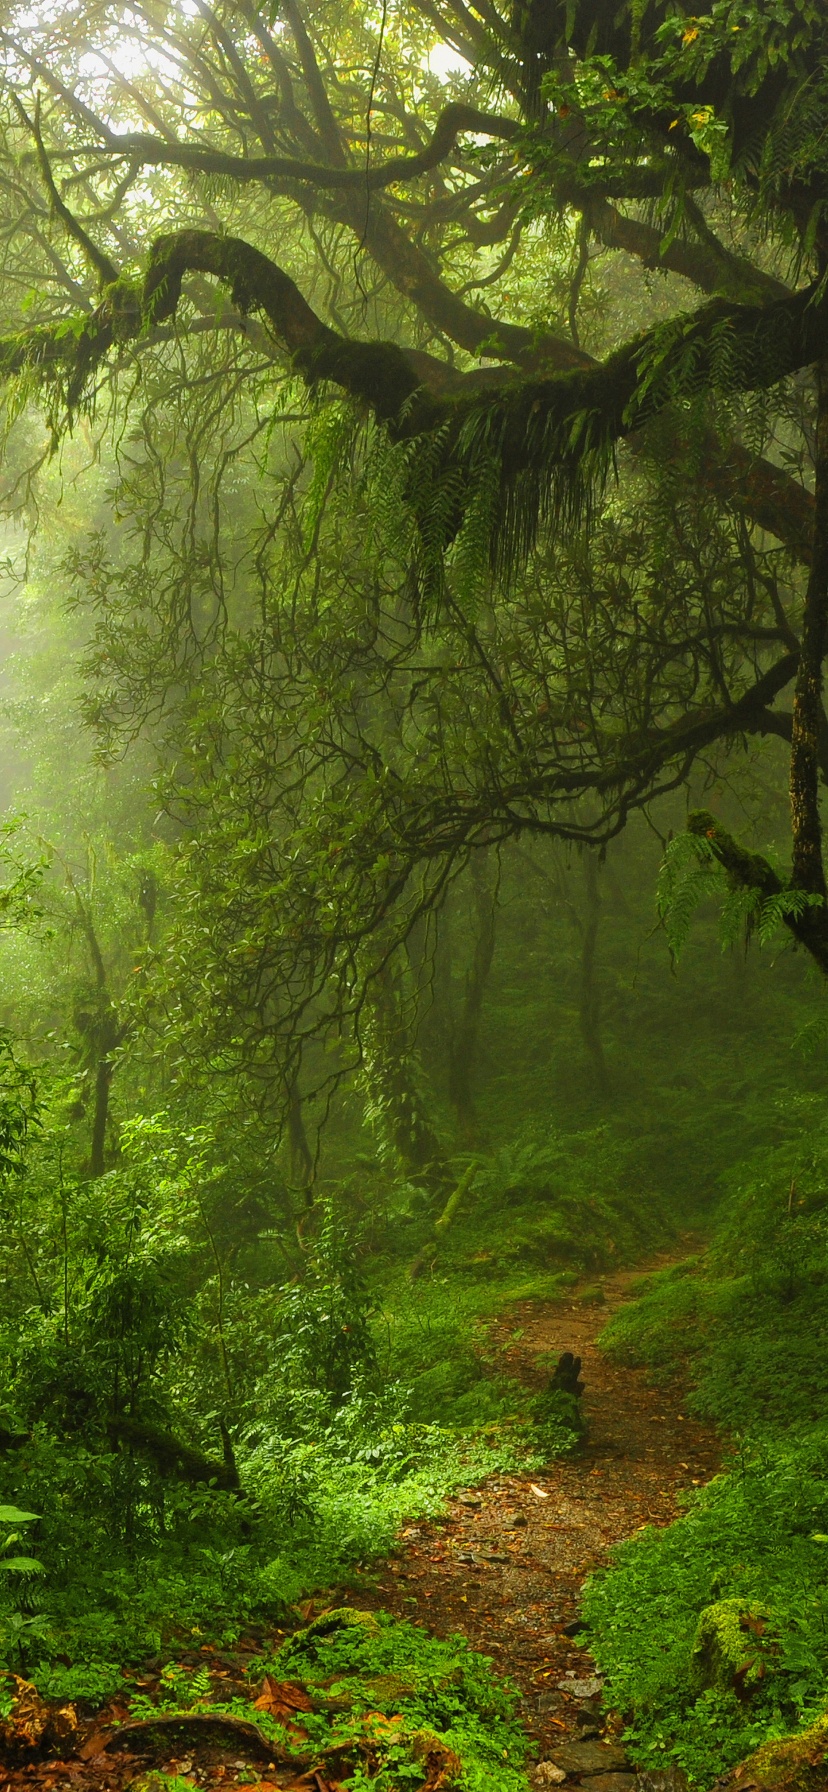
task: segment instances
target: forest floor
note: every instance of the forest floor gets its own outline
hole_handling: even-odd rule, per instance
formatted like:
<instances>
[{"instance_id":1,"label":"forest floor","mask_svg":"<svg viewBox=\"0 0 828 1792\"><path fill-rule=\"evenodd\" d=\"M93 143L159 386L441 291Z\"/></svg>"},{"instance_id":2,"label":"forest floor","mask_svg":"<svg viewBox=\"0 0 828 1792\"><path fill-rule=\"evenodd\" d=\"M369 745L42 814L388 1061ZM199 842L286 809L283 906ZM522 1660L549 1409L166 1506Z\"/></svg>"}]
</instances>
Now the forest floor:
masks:
<instances>
[{"instance_id":1,"label":"forest floor","mask_svg":"<svg viewBox=\"0 0 828 1792\"><path fill-rule=\"evenodd\" d=\"M603 1565L612 1546L645 1525L667 1526L681 1513L681 1494L709 1480L718 1470L722 1450L714 1430L687 1415L679 1386L655 1387L641 1371L616 1366L598 1350L597 1341L610 1317L645 1273L666 1267L690 1252L694 1241L687 1239L683 1253L665 1252L632 1270L621 1270L590 1284L604 1299L576 1286L564 1303L527 1303L511 1308L494 1329L505 1369L535 1388L544 1386L549 1374L537 1362L568 1350L581 1357L587 1440L576 1456L554 1462L542 1474L496 1476L452 1500L448 1517L406 1528L378 1588L375 1606L426 1623L438 1636L460 1631L522 1689L521 1713L538 1761L552 1767L534 1775L538 1785L575 1784L582 1775L591 1792L625 1792L634 1782L612 1737L618 1726L601 1718L600 1683L589 1651L573 1642L582 1585L590 1573Z\"/></svg>"},{"instance_id":2,"label":"forest floor","mask_svg":"<svg viewBox=\"0 0 828 1792\"><path fill-rule=\"evenodd\" d=\"M438 1637L461 1633L521 1689L521 1717L532 1741L531 1779L538 1788L561 1784L594 1792L632 1792L636 1782L617 1737L621 1722L601 1711L601 1685L590 1653L573 1640L584 1578L604 1563L612 1546L644 1525L668 1525L681 1511L681 1494L711 1478L719 1466L719 1445L713 1431L686 1415L679 1387L655 1388L641 1372L616 1366L599 1352L596 1339L642 1275L679 1259L675 1251L572 1290L558 1303L530 1301L510 1308L489 1332L488 1348L497 1350L504 1370L538 1389L548 1380L549 1361L566 1349L581 1357L587 1439L579 1454L533 1474L499 1474L451 1499L444 1517L407 1526L369 1591L330 1592L302 1608L305 1624L334 1605L347 1604L423 1623ZM136 1754L108 1751L114 1728L130 1714L111 1706L84 1724L68 1759L31 1758L0 1768L0 1792L120 1792L150 1765L135 1737ZM218 1787L246 1783L251 1792L277 1792L283 1787L326 1792L339 1778L261 1767L261 1748L246 1752L243 1735L183 1740L170 1733L168 1746L151 1750L158 1784ZM228 1652L209 1650L210 1668L231 1694L242 1672L247 1676L266 1639L250 1639ZM280 1721L301 1723L301 1707L278 1714Z\"/></svg>"}]
</instances>

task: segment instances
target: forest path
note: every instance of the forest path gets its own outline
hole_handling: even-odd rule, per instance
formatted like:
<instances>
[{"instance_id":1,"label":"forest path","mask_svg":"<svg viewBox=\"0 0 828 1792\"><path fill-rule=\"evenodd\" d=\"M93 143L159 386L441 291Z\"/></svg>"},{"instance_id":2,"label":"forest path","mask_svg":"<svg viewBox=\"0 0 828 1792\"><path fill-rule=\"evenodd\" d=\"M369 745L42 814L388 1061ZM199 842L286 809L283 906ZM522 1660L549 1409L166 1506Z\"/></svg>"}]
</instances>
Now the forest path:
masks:
<instances>
[{"instance_id":1,"label":"forest path","mask_svg":"<svg viewBox=\"0 0 828 1792\"><path fill-rule=\"evenodd\" d=\"M407 1527L378 1585L374 1604L399 1616L425 1622L438 1636L460 1631L522 1687L522 1718L537 1747L537 1786L582 1780L590 1792L625 1792L635 1784L618 1746L601 1734L599 1686L592 1657L567 1634L577 1617L581 1587L590 1572L604 1563L612 1546L646 1524L666 1526L680 1513L679 1494L708 1480L719 1467L720 1447L714 1431L685 1414L680 1389L652 1387L642 1371L618 1367L599 1352L596 1339L642 1275L682 1260L696 1241L687 1238L682 1252L664 1252L640 1265L599 1278L604 1301L587 1304L578 1285L559 1304L528 1302L512 1307L492 1329L506 1369L537 1388L545 1385L549 1371L538 1368L538 1357L568 1349L581 1356L588 1439L578 1458L554 1462L540 1475L498 1475L452 1500L448 1518Z\"/></svg>"},{"instance_id":2,"label":"forest path","mask_svg":"<svg viewBox=\"0 0 828 1792\"><path fill-rule=\"evenodd\" d=\"M652 1792L663 1776L636 1777L628 1768L622 1747L600 1711L600 1686L589 1650L577 1648L573 1638L583 1580L605 1560L612 1545L645 1524L666 1525L678 1514L680 1491L709 1479L719 1465L716 1435L685 1414L678 1389L654 1389L641 1372L617 1368L596 1349L599 1333L641 1275L687 1256L696 1241L686 1237L683 1252L663 1253L642 1265L601 1278L604 1301L587 1305L584 1285L557 1303L528 1302L510 1307L488 1334L508 1370L531 1386L544 1386L550 1369L538 1360L569 1350L582 1357L589 1439L576 1459L555 1462L538 1475L499 1475L454 1497L444 1518L406 1527L372 1591L335 1593L335 1600L424 1622L437 1636L460 1631L519 1685L523 1694L522 1717L535 1745L534 1786L600 1792ZM177 1780L166 1792L223 1792L242 1783L247 1792L326 1792L341 1784L315 1768L297 1773L269 1766L265 1780L244 1738L187 1734L157 1736L147 1754L107 1751L112 1730L130 1714L118 1696L73 1731L69 1760L46 1759L37 1745L39 1696L24 1686L14 1732L23 1746L20 1763L6 1765L0 1741L0 1792L137 1792L138 1787L162 1792L166 1781L145 1775L148 1766ZM266 1640L259 1635L225 1651L209 1645L176 1651L176 1659L189 1670L209 1665L218 1697L249 1697L248 1672ZM142 1691L158 1692L158 1661L137 1682ZM331 1593L308 1604L305 1620L330 1606ZM279 1719L290 1722L307 1706L293 1704ZM35 1727L26 1741L30 1704ZM430 1775L429 1786L446 1783Z\"/></svg>"}]
</instances>

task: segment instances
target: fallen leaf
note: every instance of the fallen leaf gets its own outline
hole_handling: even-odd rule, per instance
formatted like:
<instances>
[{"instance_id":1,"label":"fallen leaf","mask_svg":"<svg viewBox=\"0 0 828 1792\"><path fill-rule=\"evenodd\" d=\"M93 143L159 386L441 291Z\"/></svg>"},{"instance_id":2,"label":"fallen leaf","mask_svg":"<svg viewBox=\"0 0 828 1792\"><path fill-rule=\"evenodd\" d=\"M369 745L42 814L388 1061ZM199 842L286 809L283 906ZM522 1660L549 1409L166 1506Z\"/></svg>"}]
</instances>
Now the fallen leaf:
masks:
<instances>
[{"instance_id":1,"label":"fallen leaf","mask_svg":"<svg viewBox=\"0 0 828 1792\"><path fill-rule=\"evenodd\" d=\"M254 1708L265 1711L279 1722L291 1723L296 1712L309 1712L313 1710L312 1702L303 1688L287 1682L278 1682L268 1674L265 1678L262 1693L254 1702Z\"/></svg>"}]
</instances>

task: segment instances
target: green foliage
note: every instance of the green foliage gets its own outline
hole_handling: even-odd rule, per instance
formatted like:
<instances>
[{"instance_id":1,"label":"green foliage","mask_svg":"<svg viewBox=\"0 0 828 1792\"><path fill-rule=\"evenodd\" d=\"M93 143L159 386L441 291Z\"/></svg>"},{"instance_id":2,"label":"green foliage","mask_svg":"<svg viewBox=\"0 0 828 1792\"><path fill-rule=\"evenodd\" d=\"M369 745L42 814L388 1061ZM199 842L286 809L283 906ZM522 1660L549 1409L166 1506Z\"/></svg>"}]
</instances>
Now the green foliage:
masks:
<instances>
[{"instance_id":1,"label":"green foliage","mask_svg":"<svg viewBox=\"0 0 828 1792\"><path fill-rule=\"evenodd\" d=\"M337 1403L351 1391L356 1380L369 1381L376 1371L376 1351L370 1323L373 1303L358 1261L359 1237L347 1232L342 1217L330 1204L324 1210L304 1278L289 1285L283 1290L277 1336L285 1377L300 1387L317 1388Z\"/></svg>"},{"instance_id":2,"label":"green foliage","mask_svg":"<svg viewBox=\"0 0 828 1792\"><path fill-rule=\"evenodd\" d=\"M0 1510L0 1525L12 1526L0 1540L0 1651L5 1659L25 1668L29 1652L36 1643L48 1637L48 1623L39 1611L37 1590L38 1578L44 1571L44 1564L36 1557L19 1552L18 1546L27 1541L26 1531L29 1525L38 1522L40 1516L11 1505L1 1505Z\"/></svg>"},{"instance_id":3,"label":"green foliage","mask_svg":"<svg viewBox=\"0 0 828 1792\"><path fill-rule=\"evenodd\" d=\"M396 1729L387 1728L379 1775L369 1780L357 1774L350 1783L356 1788L375 1784L379 1792L390 1792L400 1784L422 1785L426 1766L416 1743L430 1734L461 1759L464 1785L472 1792L485 1792L494 1782L505 1792L523 1792L528 1783L524 1769L525 1741L516 1717L517 1690L492 1674L490 1661L470 1648L464 1637L431 1638L422 1628L377 1615L346 1610L332 1612L289 1639L271 1664L277 1676L299 1675L312 1693L324 1689L344 1705L347 1715L329 1717L320 1732L320 1739L338 1741L371 1711L379 1711Z\"/></svg>"},{"instance_id":4,"label":"green foliage","mask_svg":"<svg viewBox=\"0 0 828 1792\"><path fill-rule=\"evenodd\" d=\"M828 1658L828 1602L826 1598L824 1548L818 1540L828 1521L828 1482L825 1469L828 1428L822 1423L808 1436L773 1448L757 1442L729 1471L690 1501L686 1515L664 1531L649 1529L616 1551L616 1567L591 1583L583 1609L594 1633L592 1641L613 1702L632 1714L629 1736L636 1758L653 1767L673 1758L703 1787L765 1740L810 1722L823 1707ZM701 1614L723 1600L744 1614L740 1679L698 1690L697 1652ZM750 1622L755 1611L766 1611L767 1619Z\"/></svg>"},{"instance_id":5,"label":"green foliage","mask_svg":"<svg viewBox=\"0 0 828 1792\"><path fill-rule=\"evenodd\" d=\"M540 1450L549 1458L566 1456L573 1453L584 1439L585 1427L583 1415L577 1397L561 1388L553 1388L537 1397L533 1407L535 1432Z\"/></svg>"},{"instance_id":6,"label":"green foliage","mask_svg":"<svg viewBox=\"0 0 828 1792\"><path fill-rule=\"evenodd\" d=\"M657 884L657 908L671 952L676 961L686 944L697 908L709 897L719 898L722 947L724 951L756 937L760 946L770 944L788 920L801 917L809 909L822 906L823 898L812 892L784 888L765 897L759 889L746 888L728 877L717 859L710 841L703 833L683 832L673 837L666 847Z\"/></svg>"},{"instance_id":7,"label":"green foliage","mask_svg":"<svg viewBox=\"0 0 828 1792\"><path fill-rule=\"evenodd\" d=\"M758 1152L727 1176L714 1242L706 1255L646 1280L637 1303L617 1313L604 1334L604 1345L619 1361L644 1363L659 1377L691 1372L694 1388L687 1405L741 1437L739 1452L710 1488L690 1498L686 1515L666 1531L648 1530L616 1552L616 1566L591 1584L585 1606L614 1699L632 1713L630 1735L642 1760L652 1764L672 1754L703 1786L761 1742L813 1721L824 1704L828 1629L823 1548L828 1500L825 1466L828 1437L828 1327L824 1293L828 1275L828 1137L819 1102L815 1117L804 1103L789 1116L785 1143ZM717 1673L699 1687L699 1666L714 1617L729 1612L731 1649L742 1650L735 1678Z\"/></svg>"}]
</instances>

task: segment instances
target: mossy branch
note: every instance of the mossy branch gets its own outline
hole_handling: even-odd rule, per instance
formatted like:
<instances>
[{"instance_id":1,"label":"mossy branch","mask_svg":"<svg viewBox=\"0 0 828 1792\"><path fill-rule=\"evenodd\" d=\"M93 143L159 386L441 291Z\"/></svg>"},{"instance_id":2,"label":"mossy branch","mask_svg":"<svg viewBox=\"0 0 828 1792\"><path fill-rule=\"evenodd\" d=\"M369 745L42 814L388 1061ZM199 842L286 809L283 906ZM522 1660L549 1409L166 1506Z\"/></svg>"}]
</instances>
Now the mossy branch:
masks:
<instances>
[{"instance_id":1,"label":"mossy branch","mask_svg":"<svg viewBox=\"0 0 828 1792\"><path fill-rule=\"evenodd\" d=\"M755 891L765 901L790 893L791 897L802 894L785 883L771 864L763 855L749 850L739 843L710 811L693 811L687 818L687 832L707 840L713 853L733 884L742 889ZM790 909L782 908L780 917L795 939L807 950L823 973L828 977L828 906L817 902L801 908L792 902Z\"/></svg>"},{"instance_id":2,"label":"mossy branch","mask_svg":"<svg viewBox=\"0 0 828 1792\"><path fill-rule=\"evenodd\" d=\"M58 191L40 129L40 95L37 95L34 118L30 118L13 89L10 97L19 117L34 138L39 169L48 195L52 211L60 220L71 239L79 245L85 257L97 275L102 288L117 282L119 276L117 268L107 255L97 246L65 203Z\"/></svg>"},{"instance_id":3,"label":"mossy branch","mask_svg":"<svg viewBox=\"0 0 828 1792\"><path fill-rule=\"evenodd\" d=\"M0 341L0 377L25 371L64 382L69 415L113 345L137 338L176 315L186 273L208 274L228 288L241 314L259 313L310 385L329 381L372 412L396 441L409 445L408 501L419 525L425 574L438 576L443 554L464 525L469 504L482 487L494 495L483 520L494 565L505 572L529 552L540 522L575 526L588 517L611 463L616 442L677 401L709 386L722 390L760 389L815 361L822 349L828 312L828 292L812 287L765 307L714 301L688 316L645 332L596 365L541 378L513 379L502 388L469 394L429 388L428 371L395 343L347 339L322 322L286 271L245 240L191 229L155 241L142 290L121 279L110 284L96 313Z\"/></svg>"},{"instance_id":4,"label":"mossy branch","mask_svg":"<svg viewBox=\"0 0 828 1792\"><path fill-rule=\"evenodd\" d=\"M221 1490L237 1493L241 1491L238 1472L233 1454L225 1442L225 1459L218 1460L184 1442L172 1433L147 1421L121 1416L110 1419L108 1429L113 1440L127 1444L149 1456L162 1473L174 1475L192 1485L212 1483Z\"/></svg>"},{"instance_id":5,"label":"mossy branch","mask_svg":"<svg viewBox=\"0 0 828 1792\"><path fill-rule=\"evenodd\" d=\"M471 1188L478 1169L477 1162L472 1162L467 1167L460 1180L453 1190L433 1225L431 1235L412 1262L409 1272L410 1279L415 1280L420 1274L428 1259L435 1256L446 1233L451 1226L464 1199Z\"/></svg>"}]
</instances>

